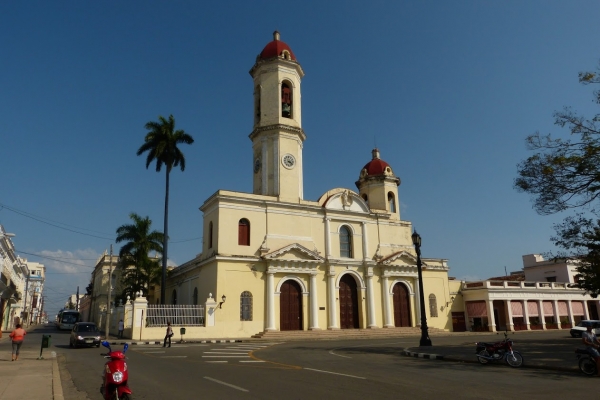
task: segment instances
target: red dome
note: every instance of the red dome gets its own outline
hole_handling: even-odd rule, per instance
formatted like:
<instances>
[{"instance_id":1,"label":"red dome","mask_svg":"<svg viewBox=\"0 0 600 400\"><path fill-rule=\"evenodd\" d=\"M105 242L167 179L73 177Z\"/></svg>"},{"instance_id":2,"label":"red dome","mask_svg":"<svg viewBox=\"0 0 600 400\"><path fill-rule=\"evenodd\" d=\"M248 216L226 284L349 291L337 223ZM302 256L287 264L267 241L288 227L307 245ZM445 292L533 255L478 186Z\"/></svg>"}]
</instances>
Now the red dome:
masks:
<instances>
[{"instance_id":1,"label":"red dome","mask_svg":"<svg viewBox=\"0 0 600 400\"><path fill-rule=\"evenodd\" d=\"M286 49L290 56L289 60L296 61L296 58L291 49L286 43L279 40L279 32L275 31L273 35L274 35L274 40L267 44L262 51L259 56L259 58L264 60L283 56L283 53Z\"/></svg>"},{"instance_id":2,"label":"red dome","mask_svg":"<svg viewBox=\"0 0 600 400\"><path fill-rule=\"evenodd\" d=\"M379 150L375 148L372 152L374 158L364 166L362 170L366 170L367 174L371 176L376 175L383 175L387 167L391 168L388 163L384 161L379 158Z\"/></svg>"}]
</instances>

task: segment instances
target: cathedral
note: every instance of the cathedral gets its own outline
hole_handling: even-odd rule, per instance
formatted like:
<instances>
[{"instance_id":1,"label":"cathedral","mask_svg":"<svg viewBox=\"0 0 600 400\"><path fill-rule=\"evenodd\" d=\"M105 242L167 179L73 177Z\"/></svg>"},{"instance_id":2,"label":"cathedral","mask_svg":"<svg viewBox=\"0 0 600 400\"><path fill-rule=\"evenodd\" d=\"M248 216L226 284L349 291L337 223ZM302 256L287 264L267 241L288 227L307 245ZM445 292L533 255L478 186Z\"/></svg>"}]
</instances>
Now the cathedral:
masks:
<instances>
[{"instance_id":1,"label":"cathedral","mask_svg":"<svg viewBox=\"0 0 600 400\"><path fill-rule=\"evenodd\" d=\"M254 104L247 107L254 115L253 126L250 134L253 182L252 193L218 190L199 207L203 215L203 241L201 253L197 257L174 269L166 283L167 303L202 304L206 298L214 296L220 303L214 313L214 326L219 335L225 337L248 337L263 331L362 329L413 327L420 325L419 285L416 254L411 238L413 224L400 218L399 188L400 180L392 166L380 158L386 154L378 149L366 150L364 167L356 170L356 189L332 188L316 200L304 200L303 144L307 137L302 127L301 83L304 72L293 51L275 31L272 40L261 51L250 71L253 82ZM454 300L452 282L448 277L447 259L423 258L422 286L429 327L452 330L449 305Z\"/></svg>"}]
</instances>

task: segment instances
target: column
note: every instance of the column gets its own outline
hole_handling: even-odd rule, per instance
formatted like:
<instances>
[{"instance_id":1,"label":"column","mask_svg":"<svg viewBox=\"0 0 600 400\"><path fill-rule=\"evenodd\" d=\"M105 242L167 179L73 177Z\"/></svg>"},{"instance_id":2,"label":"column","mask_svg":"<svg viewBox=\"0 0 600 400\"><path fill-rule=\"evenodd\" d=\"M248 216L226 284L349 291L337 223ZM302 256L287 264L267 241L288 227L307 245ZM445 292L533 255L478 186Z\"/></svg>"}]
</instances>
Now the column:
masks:
<instances>
[{"instance_id":1,"label":"column","mask_svg":"<svg viewBox=\"0 0 600 400\"><path fill-rule=\"evenodd\" d=\"M419 279L415 277L414 281L415 303L416 314L415 312L416 318L416 326L419 327L421 326L421 311L420 302L421 296L420 298L419 283Z\"/></svg>"},{"instance_id":2,"label":"column","mask_svg":"<svg viewBox=\"0 0 600 400\"><path fill-rule=\"evenodd\" d=\"M331 267L327 275L328 283L328 315L329 313L328 329L332 330L339 329L337 321L337 308L336 299L335 276L335 270Z\"/></svg>"},{"instance_id":3,"label":"column","mask_svg":"<svg viewBox=\"0 0 600 400\"><path fill-rule=\"evenodd\" d=\"M586 320L590 320L588 308L588 303L585 299L583 302L584 319Z\"/></svg>"},{"instance_id":4,"label":"column","mask_svg":"<svg viewBox=\"0 0 600 400\"><path fill-rule=\"evenodd\" d=\"M485 300L486 304L487 311L488 317L488 330L492 332L496 332L496 323L493 310L493 300Z\"/></svg>"},{"instance_id":5,"label":"column","mask_svg":"<svg viewBox=\"0 0 600 400\"><path fill-rule=\"evenodd\" d=\"M393 320L392 322L391 306L390 302L389 285L388 276L383 276L382 283L382 290L384 313L384 328L391 328L395 327Z\"/></svg>"},{"instance_id":6,"label":"column","mask_svg":"<svg viewBox=\"0 0 600 400\"><path fill-rule=\"evenodd\" d=\"M331 256L331 243L330 224L331 218L325 218L325 235L326 253L326 257L328 260Z\"/></svg>"},{"instance_id":7,"label":"column","mask_svg":"<svg viewBox=\"0 0 600 400\"><path fill-rule=\"evenodd\" d=\"M266 331L276 331L275 325L274 296L274 272L267 271L267 326Z\"/></svg>"},{"instance_id":8,"label":"column","mask_svg":"<svg viewBox=\"0 0 600 400\"><path fill-rule=\"evenodd\" d=\"M309 330L320 330L318 322L318 310L317 281L316 277L317 273L313 271L310 275L310 317L311 317Z\"/></svg>"},{"instance_id":9,"label":"column","mask_svg":"<svg viewBox=\"0 0 600 400\"><path fill-rule=\"evenodd\" d=\"M568 314L571 327L574 327L575 325L574 317L572 309L572 304L571 300L567 300Z\"/></svg>"},{"instance_id":10,"label":"column","mask_svg":"<svg viewBox=\"0 0 600 400\"><path fill-rule=\"evenodd\" d=\"M508 320L508 330L513 331L514 331L514 324L512 310L511 301L506 299L505 304L507 310Z\"/></svg>"},{"instance_id":11,"label":"column","mask_svg":"<svg viewBox=\"0 0 600 400\"><path fill-rule=\"evenodd\" d=\"M524 316L524 321L526 325L527 330L531 330L529 317L528 306L528 302L527 300L523 300L524 308L523 306Z\"/></svg>"},{"instance_id":12,"label":"column","mask_svg":"<svg viewBox=\"0 0 600 400\"><path fill-rule=\"evenodd\" d=\"M538 299L537 304L538 302L539 318L542 325L542 329L544 330L548 329L546 328L545 317L543 307L543 301Z\"/></svg>"},{"instance_id":13,"label":"column","mask_svg":"<svg viewBox=\"0 0 600 400\"><path fill-rule=\"evenodd\" d=\"M362 222L361 224L362 228L362 244L363 256L363 260L367 260L368 258L368 244L367 235L366 222Z\"/></svg>"},{"instance_id":14,"label":"column","mask_svg":"<svg viewBox=\"0 0 600 400\"><path fill-rule=\"evenodd\" d=\"M555 320L557 321L557 325L558 329L562 329L561 321L560 318L560 314L557 300L554 300L553 303Z\"/></svg>"},{"instance_id":15,"label":"column","mask_svg":"<svg viewBox=\"0 0 600 400\"><path fill-rule=\"evenodd\" d=\"M377 328L375 314L375 309L373 289L373 274L372 267L368 267L367 270L366 282L367 290L367 296L368 318L368 328Z\"/></svg>"}]
</instances>

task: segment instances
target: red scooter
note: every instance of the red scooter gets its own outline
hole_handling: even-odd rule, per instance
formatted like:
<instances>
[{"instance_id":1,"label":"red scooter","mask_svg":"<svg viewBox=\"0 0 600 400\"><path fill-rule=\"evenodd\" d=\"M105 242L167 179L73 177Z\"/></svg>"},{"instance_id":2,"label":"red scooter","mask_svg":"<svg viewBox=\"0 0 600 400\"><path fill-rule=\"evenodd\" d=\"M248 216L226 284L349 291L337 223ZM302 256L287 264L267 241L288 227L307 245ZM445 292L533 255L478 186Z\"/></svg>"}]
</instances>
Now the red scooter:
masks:
<instances>
[{"instance_id":1,"label":"red scooter","mask_svg":"<svg viewBox=\"0 0 600 400\"><path fill-rule=\"evenodd\" d=\"M128 386L128 371L125 354L128 348L128 343L124 345L123 351L112 351L108 341L103 341L102 345L110 351L104 357L109 359L105 365L103 377L103 383L100 390L103 395L105 400L130 400L132 393L131 389Z\"/></svg>"}]
</instances>

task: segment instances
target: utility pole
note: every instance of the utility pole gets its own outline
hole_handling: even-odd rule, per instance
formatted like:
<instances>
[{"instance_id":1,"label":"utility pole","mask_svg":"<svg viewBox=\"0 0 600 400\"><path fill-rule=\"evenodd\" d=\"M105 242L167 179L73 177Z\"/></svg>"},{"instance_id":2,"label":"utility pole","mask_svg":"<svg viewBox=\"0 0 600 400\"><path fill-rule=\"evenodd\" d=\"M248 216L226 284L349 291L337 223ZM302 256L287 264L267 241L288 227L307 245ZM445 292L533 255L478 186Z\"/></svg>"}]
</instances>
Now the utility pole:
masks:
<instances>
[{"instance_id":1,"label":"utility pole","mask_svg":"<svg viewBox=\"0 0 600 400\"><path fill-rule=\"evenodd\" d=\"M111 243L110 250L110 261L109 265L108 284L107 307L106 313L105 332L105 336L107 340L109 336L110 318L110 301L111 297L112 275L112 262L113 250L112 245Z\"/></svg>"},{"instance_id":2,"label":"utility pole","mask_svg":"<svg viewBox=\"0 0 600 400\"><path fill-rule=\"evenodd\" d=\"M22 321L23 326L28 326L29 316L27 312L27 300L29 288L30 273L28 269L28 275L27 273L25 292L24 304L23 308L24 310L22 314Z\"/></svg>"},{"instance_id":3,"label":"utility pole","mask_svg":"<svg viewBox=\"0 0 600 400\"><path fill-rule=\"evenodd\" d=\"M79 286L77 286L76 299L76 306L75 310L78 311L79 311Z\"/></svg>"}]
</instances>

